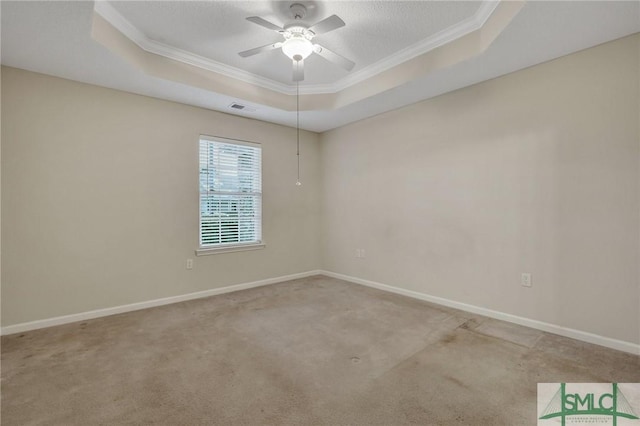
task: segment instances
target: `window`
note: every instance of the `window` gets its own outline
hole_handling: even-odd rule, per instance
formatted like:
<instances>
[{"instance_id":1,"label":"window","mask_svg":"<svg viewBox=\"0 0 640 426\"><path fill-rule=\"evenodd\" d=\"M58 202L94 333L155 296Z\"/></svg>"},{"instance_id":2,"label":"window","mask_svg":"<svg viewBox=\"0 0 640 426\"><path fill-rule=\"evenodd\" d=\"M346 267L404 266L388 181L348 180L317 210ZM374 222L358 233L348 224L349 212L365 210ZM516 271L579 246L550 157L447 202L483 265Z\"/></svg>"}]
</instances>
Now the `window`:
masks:
<instances>
[{"instance_id":1,"label":"window","mask_svg":"<svg viewBox=\"0 0 640 426\"><path fill-rule=\"evenodd\" d=\"M210 252L229 251L244 248L262 248L261 231L261 206L262 202L261 175L261 148L259 144L211 137L201 136L199 145L200 231L198 255Z\"/></svg>"}]
</instances>

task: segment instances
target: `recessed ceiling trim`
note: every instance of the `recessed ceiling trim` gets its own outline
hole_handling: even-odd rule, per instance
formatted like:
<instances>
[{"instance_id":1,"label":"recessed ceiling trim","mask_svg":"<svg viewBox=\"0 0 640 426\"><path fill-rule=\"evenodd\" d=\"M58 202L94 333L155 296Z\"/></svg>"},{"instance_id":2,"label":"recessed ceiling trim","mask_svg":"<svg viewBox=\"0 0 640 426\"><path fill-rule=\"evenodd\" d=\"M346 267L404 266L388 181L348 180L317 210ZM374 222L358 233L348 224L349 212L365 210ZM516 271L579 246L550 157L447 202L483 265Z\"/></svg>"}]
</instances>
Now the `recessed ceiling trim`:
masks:
<instances>
[{"instance_id":1,"label":"recessed ceiling trim","mask_svg":"<svg viewBox=\"0 0 640 426\"><path fill-rule=\"evenodd\" d=\"M304 86L304 94L324 94L335 93L366 80L416 57L456 40L482 27L497 7L500 1L488 1L484 0L474 15L447 28L429 37L403 49L365 68L350 74L335 83L327 85L310 85Z\"/></svg>"},{"instance_id":2,"label":"recessed ceiling trim","mask_svg":"<svg viewBox=\"0 0 640 426\"><path fill-rule=\"evenodd\" d=\"M149 38L125 18L114 8L106 1L96 1L94 8L95 11L124 35L145 51L207 70L248 83L257 85L264 88L286 94L295 94L295 87L280 83L210 59L157 41Z\"/></svg>"},{"instance_id":3,"label":"recessed ceiling trim","mask_svg":"<svg viewBox=\"0 0 640 426\"><path fill-rule=\"evenodd\" d=\"M305 95L322 94L334 94L399 65L407 61L453 41L481 28L499 4L501 0L483 0L480 6L474 15L388 57L356 72L350 74L334 83L329 84L307 85L300 87L300 93ZM267 89L291 96L297 92L295 86L281 83L210 59L151 39L134 26L106 1L95 1L94 10L118 30L142 49L148 52L191 65Z\"/></svg>"}]
</instances>

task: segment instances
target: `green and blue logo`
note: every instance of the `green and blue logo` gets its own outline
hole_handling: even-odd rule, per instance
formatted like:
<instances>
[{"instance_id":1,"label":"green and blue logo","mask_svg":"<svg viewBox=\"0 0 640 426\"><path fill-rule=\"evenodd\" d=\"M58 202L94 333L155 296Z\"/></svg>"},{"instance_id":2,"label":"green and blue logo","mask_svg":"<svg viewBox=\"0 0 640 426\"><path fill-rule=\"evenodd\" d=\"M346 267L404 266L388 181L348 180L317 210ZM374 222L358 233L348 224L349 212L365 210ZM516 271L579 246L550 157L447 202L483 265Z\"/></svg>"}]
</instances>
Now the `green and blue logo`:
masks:
<instances>
[{"instance_id":1,"label":"green and blue logo","mask_svg":"<svg viewBox=\"0 0 640 426\"><path fill-rule=\"evenodd\" d=\"M556 424L560 420L561 425L565 426L568 420L573 424L582 424L605 423L617 426L620 419L626 419L625 424L640 424L639 418L628 399L623 393L617 383L607 384L589 383L573 384L562 383L558 384L538 384L538 399L542 397L543 385L548 394L549 385L559 387L540 414L538 424L543 425L548 423L540 421L554 419ZM640 395L640 384L623 384L636 391Z\"/></svg>"}]
</instances>

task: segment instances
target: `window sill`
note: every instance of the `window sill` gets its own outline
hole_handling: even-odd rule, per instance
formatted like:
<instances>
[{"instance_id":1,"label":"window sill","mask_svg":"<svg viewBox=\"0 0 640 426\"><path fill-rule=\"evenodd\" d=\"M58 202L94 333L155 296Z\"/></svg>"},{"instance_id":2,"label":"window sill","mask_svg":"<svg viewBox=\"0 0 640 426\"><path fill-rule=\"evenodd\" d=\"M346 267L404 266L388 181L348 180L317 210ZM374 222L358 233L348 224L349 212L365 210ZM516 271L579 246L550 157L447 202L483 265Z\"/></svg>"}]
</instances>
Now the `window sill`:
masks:
<instances>
[{"instance_id":1,"label":"window sill","mask_svg":"<svg viewBox=\"0 0 640 426\"><path fill-rule=\"evenodd\" d=\"M196 255L199 256L213 255L218 254L234 252L255 250L262 249L266 246L264 243L251 243L253 244L238 245L222 247L206 248L201 248L196 250Z\"/></svg>"}]
</instances>

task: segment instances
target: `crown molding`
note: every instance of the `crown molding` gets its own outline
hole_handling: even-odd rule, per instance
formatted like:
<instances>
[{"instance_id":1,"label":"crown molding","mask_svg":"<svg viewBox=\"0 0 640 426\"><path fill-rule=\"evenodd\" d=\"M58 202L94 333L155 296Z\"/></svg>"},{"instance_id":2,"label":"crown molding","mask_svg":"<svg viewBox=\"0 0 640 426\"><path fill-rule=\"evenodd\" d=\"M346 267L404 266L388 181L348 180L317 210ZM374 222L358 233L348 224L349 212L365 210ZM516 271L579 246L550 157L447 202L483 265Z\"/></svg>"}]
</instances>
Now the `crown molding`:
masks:
<instances>
[{"instance_id":1,"label":"crown molding","mask_svg":"<svg viewBox=\"0 0 640 426\"><path fill-rule=\"evenodd\" d=\"M125 18L107 1L95 1L93 10L142 49L148 52L223 75L238 80L278 92L288 94L295 94L295 87L284 84L210 59L179 48L168 45L149 38Z\"/></svg>"},{"instance_id":2,"label":"crown molding","mask_svg":"<svg viewBox=\"0 0 640 426\"><path fill-rule=\"evenodd\" d=\"M351 86L355 85L403 63L449 43L479 29L483 26L499 4L501 0L483 0L480 6L474 15L451 26L419 42L405 48L373 64L350 74L336 82L327 84L307 85L300 87L300 93L304 95L329 94L335 94ZM119 31L142 49L150 53L204 69L234 79L280 93L288 95L295 95L296 90L295 86L281 83L210 59L157 41L149 38L125 18L106 0L94 2L94 11Z\"/></svg>"},{"instance_id":3,"label":"crown molding","mask_svg":"<svg viewBox=\"0 0 640 426\"><path fill-rule=\"evenodd\" d=\"M362 82L376 75L393 68L405 62L449 43L481 28L486 22L501 1L490 1L484 0L474 15L447 28L429 37L403 49L367 67L352 73L332 84L312 85L305 86L305 93L314 94L324 94L335 93Z\"/></svg>"}]
</instances>

